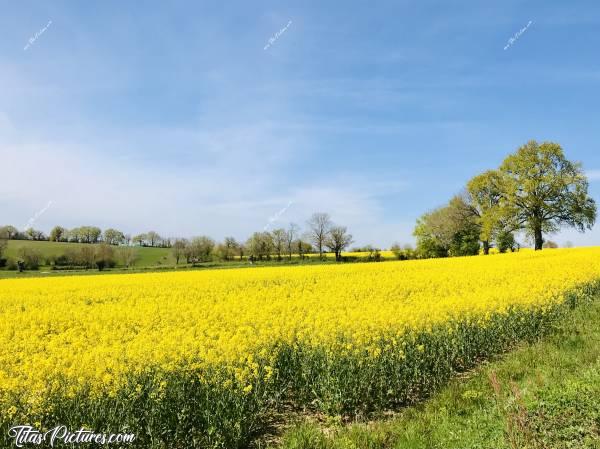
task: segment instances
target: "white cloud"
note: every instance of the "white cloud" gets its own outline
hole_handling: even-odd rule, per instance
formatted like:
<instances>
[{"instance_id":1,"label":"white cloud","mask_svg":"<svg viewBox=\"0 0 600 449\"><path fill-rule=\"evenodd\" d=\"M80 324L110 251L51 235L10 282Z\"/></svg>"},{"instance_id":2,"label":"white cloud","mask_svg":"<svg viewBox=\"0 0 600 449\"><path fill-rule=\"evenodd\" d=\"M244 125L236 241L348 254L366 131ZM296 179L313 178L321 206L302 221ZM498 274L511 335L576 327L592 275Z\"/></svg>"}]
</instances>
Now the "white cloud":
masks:
<instances>
[{"instance_id":1,"label":"white cloud","mask_svg":"<svg viewBox=\"0 0 600 449\"><path fill-rule=\"evenodd\" d=\"M298 142L303 142L302 136L280 136L270 125L258 124L251 127L232 127L212 132L192 132L184 130L165 130L140 138L138 145L149 145L147 157L138 151L128 154L127 149L138 137L119 142L116 137L105 137L91 146L83 142L48 141L44 142L27 142L13 141L0 143L0 158L9 168L3 175L3 182L0 186L0 207L6 220L16 223L26 222L41 206L52 200L53 207L37 219L35 226L46 231L57 224L69 227L92 224L102 227L117 227L128 233L136 233L153 229L166 236L186 236L206 234L218 239L230 235L244 239L252 232L262 230L272 216L288 204L293 204L271 227L282 226L294 221L303 227L310 214L317 211L329 212L336 223L347 226L358 244L388 245L397 240L405 242L411 240L409 225L386 222L386 214L380 200L381 195L403 192L407 186L405 182L377 177L375 181L356 175L339 175L321 180L293 171ZM160 142L172 142L166 149L172 156L153 159L154 153L160 151ZM111 148L110 152L99 151L95 146Z\"/></svg>"}]
</instances>

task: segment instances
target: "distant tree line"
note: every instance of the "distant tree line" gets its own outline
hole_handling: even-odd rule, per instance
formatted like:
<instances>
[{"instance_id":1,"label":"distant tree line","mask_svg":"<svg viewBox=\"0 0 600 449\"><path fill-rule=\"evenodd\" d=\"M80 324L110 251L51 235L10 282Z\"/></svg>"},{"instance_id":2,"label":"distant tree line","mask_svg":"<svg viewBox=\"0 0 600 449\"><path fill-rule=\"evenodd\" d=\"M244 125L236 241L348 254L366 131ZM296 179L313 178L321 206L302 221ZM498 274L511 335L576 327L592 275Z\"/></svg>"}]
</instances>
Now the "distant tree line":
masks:
<instances>
[{"instance_id":1,"label":"distant tree line","mask_svg":"<svg viewBox=\"0 0 600 449\"><path fill-rule=\"evenodd\" d=\"M226 237L220 244L207 236L200 236L189 239L175 239L172 245L172 252L177 264L181 260L191 263L204 262L217 259L223 261L242 260L246 258L252 262L256 261L292 259L293 255L297 255L300 259L304 259L309 252L318 252L321 259L326 250L333 252L337 261L342 261L342 253L352 242L352 235L347 232L347 227L335 225L327 213L314 213L307 222L306 232L302 233L300 226L291 222L287 228L278 228L268 231L255 232L245 241L239 241L232 237Z\"/></svg>"},{"instance_id":2,"label":"distant tree line","mask_svg":"<svg viewBox=\"0 0 600 449\"><path fill-rule=\"evenodd\" d=\"M520 232L532 239L536 250L558 246L553 242L545 242L544 235L554 233L564 226L572 227L582 232L592 227L596 218L596 205L594 200L588 196L588 182L580 164L567 160L560 145L550 142L540 143L531 140L505 159L498 169L487 171L470 179L462 193L455 196L444 206L426 213L418 219L414 232L417 242L416 254L420 257L439 257L473 255L481 251L486 255L494 245L500 252L513 251L519 247L514 235Z\"/></svg>"},{"instance_id":3,"label":"distant tree line","mask_svg":"<svg viewBox=\"0 0 600 449\"><path fill-rule=\"evenodd\" d=\"M294 254L303 260L309 252L318 252L321 259L326 251L333 252L337 261L343 261L342 253L352 242L352 236L344 226L335 225L327 213L315 213L309 218L304 234L297 224L291 223L288 227L253 233L246 241L238 241L233 237L227 237L220 243L208 236L199 236L188 239L184 238L164 238L154 231L131 236L113 228L103 230L93 226L83 226L71 229L55 226L47 237L43 232L30 229L22 232L13 226L0 226L0 260L8 240L40 240L89 244L81 247L66 249L64 254L46 261L51 266L69 268L94 268L103 269L115 266L117 260L127 267L134 264L136 257L135 246L170 248L176 264L183 262L191 264L218 260L222 261L245 260L254 261L291 259ZM29 247L20 248L19 258L28 269L36 269L41 263L41 252Z\"/></svg>"},{"instance_id":4,"label":"distant tree line","mask_svg":"<svg viewBox=\"0 0 600 449\"><path fill-rule=\"evenodd\" d=\"M133 266L138 257L137 248L129 246L114 247L105 243L101 243L97 245L86 245L66 248L63 254L46 256L37 248L25 246L18 249L16 259L3 259L3 251L6 247L6 239L0 239L0 267L5 267L10 270L36 270L42 265L52 266L56 270L75 270L96 268L101 271L106 268L114 268L118 262L128 268Z\"/></svg>"},{"instance_id":5,"label":"distant tree line","mask_svg":"<svg viewBox=\"0 0 600 449\"><path fill-rule=\"evenodd\" d=\"M68 229L61 226L55 226L48 235L41 231L30 228L20 232L16 227L10 225L0 227L0 238L11 240L22 240L45 241L78 243L95 244L104 242L110 245L129 245L134 244L139 246L162 247L171 247L172 238L164 238L154 231L150 231L146 233L139 234L133 237L116 229L110 228L103 231L99 227L91 226L84 226Z\"/></svg>"}]
</instances>

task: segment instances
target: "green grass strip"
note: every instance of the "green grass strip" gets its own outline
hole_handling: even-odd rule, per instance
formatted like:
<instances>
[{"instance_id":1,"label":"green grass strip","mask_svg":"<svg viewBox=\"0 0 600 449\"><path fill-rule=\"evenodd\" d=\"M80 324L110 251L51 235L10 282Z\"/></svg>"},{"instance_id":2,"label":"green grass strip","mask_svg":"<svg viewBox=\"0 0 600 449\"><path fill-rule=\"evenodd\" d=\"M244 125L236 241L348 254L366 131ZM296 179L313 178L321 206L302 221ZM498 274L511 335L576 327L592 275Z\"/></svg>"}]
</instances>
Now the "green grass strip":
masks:
<instances>
[{"instance_id":1,"label":"green grass strip","mask_svg":"<svg viewBox=\"0 0 600 449\"><path fill-rule=\"evenodd\" d=\"M279 442L268 446L283 449L395 449L548 448L600 448L600 295L595 295L595 300L583 303L560 319L544 338L536 342L522 344L511 352L484 363L466 376L454 379L425 402L402 410L392 418L381 418L370 422L345 425L310 418L301 420L285 433Z\"/></svg>"}]
</instances>

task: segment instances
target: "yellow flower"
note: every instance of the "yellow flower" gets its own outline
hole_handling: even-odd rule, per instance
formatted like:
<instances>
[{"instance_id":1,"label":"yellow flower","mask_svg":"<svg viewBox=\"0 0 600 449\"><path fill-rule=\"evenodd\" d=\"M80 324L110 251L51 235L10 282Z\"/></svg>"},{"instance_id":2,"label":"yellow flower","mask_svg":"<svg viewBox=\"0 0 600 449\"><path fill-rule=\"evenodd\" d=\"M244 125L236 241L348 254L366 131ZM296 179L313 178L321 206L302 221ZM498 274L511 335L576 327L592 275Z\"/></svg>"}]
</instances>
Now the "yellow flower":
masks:
<instances>
[{"instance_id":1,"label":"yellow flower","mask_svg":"<svg viewBox=\"0 0 600 449\"><path fill-rule=\"evenodd\" d=\"M527 311L546 312L565 300L565 293L600 278L600 248L579 248L537 252L529 251L488 256L412 261L392 261L380 264L310 265L245 269L0 280L0 408L6 416L15 412L16 398L33 418L57 405L52 399L61 397L83 399L82 394L98 397L140 393L144 388L136 380L155 372L155 388L150 397L160 396L171 373L187 372L199 382L215 384L233 394L248 394L262 382L269 382L284 350L308 352L314 350L331 360L341 355L357 359L357 366L369 366L375 358L402 357L414 345L416 336L442 328L448 329L448 342L459 342L462 337L458 323L489 327L497 316L515 314L516 320L528 320ZM429 350L427 344L417 346L422 353ZM222 377L213 377L214 372L227 373Z\"/></svg>"},{"instance_id":2,"label":"yellow flower","mask_svg":"<svg viewBox=\"0 0 600 449\"><path fill-rule=\"evenodd\" d=\"M16 414L17 413L17 409L14 405L10 407L9 407L7 411L7 415L9 419L13 418Z\"/></svg>"}]
</instances>

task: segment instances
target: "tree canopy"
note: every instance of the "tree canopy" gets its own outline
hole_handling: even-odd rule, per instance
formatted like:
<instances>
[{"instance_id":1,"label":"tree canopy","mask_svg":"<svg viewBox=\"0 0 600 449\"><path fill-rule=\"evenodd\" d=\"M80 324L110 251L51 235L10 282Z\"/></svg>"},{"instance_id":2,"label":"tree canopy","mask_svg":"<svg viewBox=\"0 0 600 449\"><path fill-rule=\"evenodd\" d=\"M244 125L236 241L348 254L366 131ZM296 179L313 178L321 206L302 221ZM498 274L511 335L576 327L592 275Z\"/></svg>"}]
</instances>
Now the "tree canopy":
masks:
<instances>
[{"instance_id":1,"label":"tree canopy","mask_svg":"<svg viewBox=\"0 0 600 449\"><path fill-rule=\"evenodd\" d=\"M480 241L486 255L494 241L502 253L517 246L514 236L514 232L523 232L533 239L536 251L544 248L544 234L551 234L566 226L573 227L582 232L593 227L597 214L595 201L588 195L588 182L580 163L572 162L566 158L560 145L552 142L539 143L532 140L507 157L498 169L485 171L471 179L467 184L464 194L455 197L445 206L425 214L419 218L414 232L419 252L423 257L439 257L477 253Z\"/></svg>"},{"instance_id":2,"label":"tree canopy","mask_svg":"<svg viewBox=\"0 0 600 449\"><path fill-rule=\"evenodd\" d=\"M479 253L479 244L480 228L472 208L462 196L454 196L448 204L425 214L418 219L414 234L417 240L417 250L422 257L445 257L452 256L473 255Z\"/></svg>"},{"instance_id":3,"label":"tree canopy","mask_svg":"<svg viewBox=\"0 0 600 449\"><path fill-rule=\"evenodd\" d=\"M532 140L505 159L500 168L502 179L502 213L513 230L525 230L534 240L536 250L543 249L543 234L556 232L563 226L573 227L582 232L586 229L591 229L596 219L596 205L594 200L588 196L588 182L580 164L567 160L560 145L552 142L538 143Z\"/></svg>"}]
</instances>

